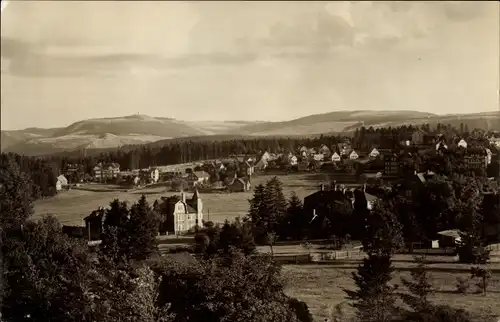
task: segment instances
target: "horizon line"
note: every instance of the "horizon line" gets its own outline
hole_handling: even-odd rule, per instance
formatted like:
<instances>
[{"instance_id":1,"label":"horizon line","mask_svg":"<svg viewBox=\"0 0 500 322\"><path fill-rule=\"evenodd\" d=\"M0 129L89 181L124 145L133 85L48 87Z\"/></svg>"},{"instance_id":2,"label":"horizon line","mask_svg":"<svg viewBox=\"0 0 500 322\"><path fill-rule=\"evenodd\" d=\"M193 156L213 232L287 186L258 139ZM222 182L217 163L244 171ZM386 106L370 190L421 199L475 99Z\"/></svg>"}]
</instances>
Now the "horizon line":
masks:
<instances>
[{"instance_id":1,"label":"horizon line","mask_svg":"<svg viewBox=\"0 0 500 322\"><path fill-rule=\"evenodd\" d=\"M368 110L365 109L361 110L340 110L322 113L310 114L289 119L279 120L274 121L254 120L206 120L180 119L172 117L162 116L153 116L146 114L139 113L135 114L124 115L108 117L92 118L88 118L72 122L66 125L47 127L39 127L35 126L15 129L1 129L2 132L9 131L23 131L31 129L45 130L54 129L60 129L68 127L76 123L85 121L109 119L125 118L129 117L140 116L154 118L162 118L185 122L224 122L228 123L233 122L244 122L267 123L277 123L288 122L308 117L333 113L350 112L415 112L429 115L430 116L436 116L440 117L456 115L469 115L500 112L500 108L498 111L487 111L463 113L450 113L444 114L425 112L414 110L407 110L403 109L399 110Z\"/></svg>"}]
</instances>

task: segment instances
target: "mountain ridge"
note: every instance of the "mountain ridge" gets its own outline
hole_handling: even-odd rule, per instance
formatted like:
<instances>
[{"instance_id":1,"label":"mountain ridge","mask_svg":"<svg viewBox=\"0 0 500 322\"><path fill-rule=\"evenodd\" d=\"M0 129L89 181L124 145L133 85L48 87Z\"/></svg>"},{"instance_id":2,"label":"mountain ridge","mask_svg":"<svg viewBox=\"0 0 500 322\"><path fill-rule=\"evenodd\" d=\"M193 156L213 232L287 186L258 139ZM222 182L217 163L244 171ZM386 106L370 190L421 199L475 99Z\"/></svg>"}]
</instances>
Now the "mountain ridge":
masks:
<instances>
[{"instance_id":1,"label":"mountain ridge","mask_svg":"<svg viewBox=\"0 0 500 322\"><path fill-rule=\"evenodd\" d=\"M467 114L457 114L439 115L431 113L403 110L397 111L375 111L367 110L349 111L345 110L326 113L310 115L286 121L275 122L255 121L186 121L163 117L155 117L139 114L118 117L96 118L78 121L64 127L44 129L31 127L23 130L13 130L1 131L1 144L2 152L12 152L29 155L54 154L71 151L108 149L126 145L149 144L163 144L177 140L193 138L216 138L278 136L306 136L323 134L348 133L362 126L375 128L391 126L429 124L443 123L458 126L463 122L470 128L495 129L500 131L500 112L486 112Z\"/></svg>"}]
</instances>

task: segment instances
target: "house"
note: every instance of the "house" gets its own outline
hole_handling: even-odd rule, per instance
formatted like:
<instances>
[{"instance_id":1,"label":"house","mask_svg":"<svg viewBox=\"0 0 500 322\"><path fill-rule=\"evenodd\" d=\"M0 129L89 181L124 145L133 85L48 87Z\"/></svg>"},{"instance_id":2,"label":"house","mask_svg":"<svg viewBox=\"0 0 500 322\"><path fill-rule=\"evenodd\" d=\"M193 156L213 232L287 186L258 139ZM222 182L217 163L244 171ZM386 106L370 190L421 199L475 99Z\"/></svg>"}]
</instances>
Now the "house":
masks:
<instances>
[{"instance_id":1,"label":"house","mask_svg":"<svg viewBox=\"0 0 500 322\"><path fill-rule=\"evenodd\" d=\"M239 165L240 173L244 176L252 176L255 170L254 171L254 166L252 162L250 161L246 161L239 163Z\"/></svg>"},{"instance_id":2,"label":"house","mask_svg":"<svg viewBox=\"0 0 500 322\"><path fill-rule=\"evenodd\" d=\"M153 183L157 183L159 180L160 176L160 172L158 168L150 168L149 171L150 176Z\"/></svg>"},{"instance_id":3,"label":"house","mask_svg":"<svg viewBox=\"0 0 500 322\"><path fill-rule=\"evenodd\" d=\"M331 161L334 162L340 162L341 160L341 159L340 155L336 152L335 151L331 157Z\"/></svg>"},{"instance_id":4,"label":"house","mask_svg":"<svg viewBox=\"0 0 500 322\"><path fill-rule=\"evenodd\" d=\"M63 189L61 188L68 186L68 181L64 175L61 175L57 177L56 186L56 190L59 191Z\"/></svg>"},{"instance_id":5,"label":"house","mask_svg":"<svg viewBox=\"0 0 500 322\"><path fill-rule=\"evenodd\" d=\"M439 141L435 146L436 152L440 152L446 150L448 150L448 147L444 141Z\"/></svg>"},{"instance_id":6,"label":"house","mask_svg":"<svg viewBox=\"0 0 500 322\"><path fill-rule=\"evenodd\" d=\"M485 148L467 148L464 156L464 160L466 168L470 170L475 169L486 169L486 168L488 164L488 155Z\"/></svg>"},{"instance_id":7,"label":"house","mask_svg":"<svg viewBox=\"0 0 500 322\"><path fill-rule=\"evenodd\" d=\"M94 240L100 240L103 230L103 226L105 218L105 209L101 207L94 211L88 216L84 218L85 224L85 230L84 234L88 239L89 241Z\"/></svg>"},{"instance_id":8,"label":"house","mask_svg":"<svg viewBox=\"0 0 500 322\"><path fill-rule=\"evenodd\" d=\"M117 178L119 173L120 173L120 168L119 164L113 162L108 164L99 163L93 168L94 176L94 180L100 182L104 182L107 180L113 179Z\"/></svg>"},{"instance_id":9,"label":"house","mask_svg":"<svg viewBox=\"0 0 500 322\"><path fill-rule=\"evenodd\" d=\"M325 156L324 154L318 153L319 154L314 154L313 156L313 160L316 161L323 161Z\"/></svg>"},{"instance_id":10,"label":"house","mask_svg":"<svg viewBox=\"0 0 500 322\"><path fill-rule=\"evenodd\" d=\"M485 149L487 156L487 163L488 165L491 164L493 155L491 149L487 148Z\"/></svg>"},{"instance_id":11,"label":"house","mask_svg":"<svg viewBox=\"0 0 500 322\"><path fill-rule=\"evenodd\" d=\"M298 163L298 170L301 171L308 171L310 166L310 162L306 160L304 160Z\"/></svg>"},{"instance_id":12,"label":"house","mask_svg":"<svg viewBox=\"0 0 500 322\"><path fill-rule=\"evenodd\" d=\"M263 153L260 159L255 166L256 167L261 170L264 170L268 166L270 159L271 161L271 156L267 151Z\"/></svg>"},{"instance_id":13,"label":"house","mask_svg":"<svg viewBox=\"0 0 500 322\"><path fill-rule=\"evenodd\" d=\"M206 171L193 171L193 172L186 174L185 174L184 178L190 187L193 187L201 184L205 184L209 182L210 176Z\"/></svg>"},{"instance_id":14,"label":"house","mask_svg":"<svg viewBox=\"0 0 500 322\"><path fill-rule=\"evenodd\" d=\"M232 192L242 192L249 191L251 186L249 177L245 177L247 178L238 178L233 180L233 182L227 186L227 189Z\"/></svg>"},{"instance_id":15,"label":"house","mask_svg":"<svg viewBox=\"0 0 500 322\"><path fill-rule=\"evenodd\" d=\"M369 154L370 157L375 158L379 156L380 155L379 151L375 148L373 148L371 152Z\"/></svg>"},{"instance_id":16,"label":"house","mask_svg":"<svg viewBox=\"0 0 500 322\"><path fill-rule=\"evenodd\" d=\"M397 176L399 173L399 159L397 155L392 153L391 154L385 155L384 158L384 174L387 176Z\"/></svg>"},{"instance_id":17,"label":"house","mask_svg":"<svg viewBox=\"0 0 500 322\"><path fill-rule=\"evenodd\" d=\"M164 220L160 226L160 233L172 233L178 235L193 229L197 226L202 228L203 220L203 205L202 200L197 189L196 189L191 199L186 199L185 193L181 193L182 196L162 197L163 202L160 206L160 213L164 216Z\"/></svg>"},{"instance_id":18,"label":"house","mask_svg":"<svg viewBox=\"0 0 500 322\"><path fill-rule=\"evenodd\" d=\"M352 210L356 199L363 195L367 202L367 209L372 209L373 206L377 198L373 195L367 194L365 190L366 186L362 186L361 188L353 188L347 189L334 183L332 186L328 187L321 185L319 190L304 198L304 214L311 219L317 216L321 217L326 215L332 207L335 208L342 204Z\"/></svg>"},{"instance_id":19,"label":"house","mask_svg":"<svg viewBox=\"0 0 500 322\"><path fill-rule=\"evenodd\" d=\"M360 157L359 156L356 152L357 151L352 150L352 151L349 155L349 159L352 160L356 160Z\"/></svg>"},{"instance_id":20,"label":"house","mask_svg":"<svg viewBox=\"0 0 500 322\"><path fill-rule=\"evenodd\" d=\"M330 150L327 146L323 144L324 145L321 145L319 149L319 153L323 155L323 156L327 158L331 155L331 151Z\"/></svg>"},{"instance_id":21,"label":"house","mask_svg":"<svg viewBox=\"0 0 500 322\"><path fill-rule=\"evenodd\" d=\"M457 146L465 149L467 148L467 142L463 139L462 139L458 142Z\"/></svg>"},{"instance_id":22,"label":"house","mask_svg":"<svg viewBox=\"0 0 500 322\"><path fill-rule=\"evenodd\" d=\"M426 133L420 129L418 129L414 131L411 136L411 140L414 145L423 145L424 143L424 136Z\"/></svg>"}]
</instances>

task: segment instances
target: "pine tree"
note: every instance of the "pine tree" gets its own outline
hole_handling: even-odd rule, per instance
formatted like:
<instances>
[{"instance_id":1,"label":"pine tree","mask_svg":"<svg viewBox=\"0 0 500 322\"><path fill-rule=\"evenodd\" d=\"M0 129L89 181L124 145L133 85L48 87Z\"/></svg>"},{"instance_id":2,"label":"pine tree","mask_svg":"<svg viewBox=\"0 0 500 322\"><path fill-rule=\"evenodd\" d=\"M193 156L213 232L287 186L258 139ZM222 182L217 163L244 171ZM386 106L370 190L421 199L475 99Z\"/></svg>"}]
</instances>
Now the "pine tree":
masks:
<instances>
[{"instance_id":1,"label":"pine tree","mask_svg":"<svg viewBox=\"0 0 500 322\"><path fill-rule=\"evenodd\" d=\"M129 242L130 252L129 254L130 258L137 260L143 260L148 258L158 252L156 237L158 232L159 222L159 216L149 205L144 195L142 195L138 202L131 207L130 212L130 218L128 224Z\"/></svg>"},{"instance_id":2,"label":"pine tree","mask_svg":"<svg viewBox=\"0 0 500 322\"><path fill-rule=\"evenodd\" d=\"M411 270L411 275L414 280L402 279L403 285L409 289L410 293L403 295L403 301L408 305L416 312L421 312L428 311L431 307L428 297L433 293L432 286L430 282L430 277L427 271L426 266L426 259L425 255L421 256L415 257L415 261L417 262L417 266Z\"/></svg>"},{"instance_id":3,"label":"pine tree","mask_svg":"<svg viewBox=\"0 0 500 322\"><path fill-rule=\"evenodd\" d=\"M396 287L388 285L392 278L393 267L392 266L390 256L371 254L367 258L363 259L363 265L359 267L357 273L353 273L353 278L357 287L356 291L345 290L350 300L354 302L352 306L357 309L356 314L360 321L367 322L379 322L392 321L396 315L395 302L396 298L394 294Z\"/></svg>"},{"instance_id":4,"label":"pine tree","mask_svg":"<svg viewBox=\"0 0 500 322\"><path fill-rule=\"evenodd\" d=\"M396 314L396 310L394 306L395 300L394 294L396 287L388 284L392 279L392 275L393 269L391 261L391 256L402 246L402 239L401 226L396 217L387 203L377 203L367 219L367 223L366 236L363 241L364 250L368 253L368 257L363 260L363 265L358 267L357 273L353 273L353 278L357 287L356 291L345 290L350 300L354 301L353 305L357 310L357 316L363 321L383 322L392 320Z\"/></svg>"},{"instance_id":5,"label":"pine tree","mask_svg":"<svg viewBox=\"0 0 500 322\"><path fill-rule=\"evenodd\" d=\"M129 210L126 202L121 202L117 199L116 199L110 203L110 208L106 211L102 234L101 235L101 242L100 247L102 254L115 261L122 261L129 253L129 249L130 247L128 229L129 217Z\"/></svg>"},{"instance_id":6,"label":"pine tree","mask_svg":"<svg viewBox=\"0 0 500 322\"><path fill-rule=\"evenodd\" d=\"M294 191L288 201L288 204L286 218L284 221L284 224L281 230L281 236L289 236L296 240L300 240L304 237L305 233L304 229L305 229L307 223L305 217L303 213L303 206L302 202Z\"/></svg>"},{"instance_id":7,"label":"pine tree","mask_svg":"<svg viewBox=\"0 0 500 322\"><path fill-rule=\"evenodd\" d=\"M259 183L254 189L254 193L253 198L249 200L250 208L248 216L251 222L256 226L257 226L261 223L263 210L264 208L264 199L265 189L263 185Z\"/></svg>"},{"instance_id":8,"label":"pine tree","mask_svg":"<svg viewBox=\"0 0 500 322\"><path fill-rule=\"evenodd\" d=\"M266 184L265 188L264 203L266 207L266 212L263 217L263 220L265 223L266 232L277 232L278 226L286 215L287 206L287 202L285 197L283 193L282 182L276 177L272 177Z\"/></svg>"}]
</instances>

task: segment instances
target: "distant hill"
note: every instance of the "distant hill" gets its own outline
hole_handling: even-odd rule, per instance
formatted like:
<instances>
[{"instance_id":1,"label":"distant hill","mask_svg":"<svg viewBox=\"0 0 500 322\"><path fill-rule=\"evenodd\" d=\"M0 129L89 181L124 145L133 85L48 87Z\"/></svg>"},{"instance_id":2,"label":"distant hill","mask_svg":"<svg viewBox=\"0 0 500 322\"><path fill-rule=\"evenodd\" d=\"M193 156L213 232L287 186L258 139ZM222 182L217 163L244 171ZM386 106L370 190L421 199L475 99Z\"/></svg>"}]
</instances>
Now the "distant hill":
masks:
<instances>
[{"instance_id":1,"label":"distant hill","mask_svg":"<svg viewBox=\"0 0 500 322\"><path fill-rule=\"evenodd\" d=\"M170 118L152 117L145 115L132 115L123 117L92 119L76 122L64 128L44 129L30 129L11 131L2 131L2 152L12 152L29 155L55 154L67 151L105 149L134 144L143 144L163 140L186 137L193 137L231 133L233 130L257 122L235 121L205 121L195 122L183 121Z\"/></svg>"},{"instance_id":2,"label":"distant hill","mask_svg":"<svg viewBox=\"0 0 500 322\"><path fill-rule=\"evenodd\" d=\"M1 131L2 151L31 155L54 154L83 150L92 151L110 149L125 145L148 144L160 145L179 140L221 140L267 136L281 137L286 136L311 136L321 134L349 134L361 126L378 128L392 126L428 124L432 126L438 123L451 124L458 128L462 122L471 129L475 128L500 130L500 112L442 115L412 111L339 111L329 113L312 115L288 121L280 122L215 121L185 121L168 118L134 115L122 117L83 120L72 124L65 128L43 129L34 128L14 131Z\"/></svg>"}]
</instances>

